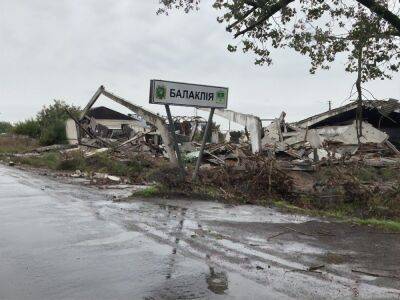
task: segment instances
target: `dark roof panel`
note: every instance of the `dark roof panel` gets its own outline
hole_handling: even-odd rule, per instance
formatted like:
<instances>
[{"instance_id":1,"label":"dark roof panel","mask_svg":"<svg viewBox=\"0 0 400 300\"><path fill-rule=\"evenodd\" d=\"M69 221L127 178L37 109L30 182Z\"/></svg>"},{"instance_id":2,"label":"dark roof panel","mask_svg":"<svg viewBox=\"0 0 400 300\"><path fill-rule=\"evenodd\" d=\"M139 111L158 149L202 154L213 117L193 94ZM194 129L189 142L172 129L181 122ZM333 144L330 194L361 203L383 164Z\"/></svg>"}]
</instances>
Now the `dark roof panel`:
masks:
<instances>
[{"instance_id":1,"label":"dark roof panel","mask_svg":"<svg viewBox=\"0 0 400 300\"><path fill-rule=\"evenodd\" d=\"M88 117L92 117L96 119L118 120L137 120L136 118L123 114L103 106L99 106L101 107L95 107L90 109L87 114Z\"/></svg>"}]
</instances>

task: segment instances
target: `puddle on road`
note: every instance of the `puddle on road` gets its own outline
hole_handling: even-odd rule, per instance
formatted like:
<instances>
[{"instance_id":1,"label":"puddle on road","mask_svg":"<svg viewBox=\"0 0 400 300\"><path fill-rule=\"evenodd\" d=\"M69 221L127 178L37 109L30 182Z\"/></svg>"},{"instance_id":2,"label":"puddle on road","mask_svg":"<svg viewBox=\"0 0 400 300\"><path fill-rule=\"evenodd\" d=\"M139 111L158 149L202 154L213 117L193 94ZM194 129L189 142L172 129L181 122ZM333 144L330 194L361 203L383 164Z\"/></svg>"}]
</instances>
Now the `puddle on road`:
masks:
<instances>
[{"instance_id":1,"label":"puddle on road","mask_svg":"<svg viewBox=\"0 0 400 300\"><path fill-rule=\"evenodd\" d=\"M189 274L182 275L176 274L168 278L160 284L152 287L151 289L143 299L151 300L182 299L292 299L287 296L262 285L249 280L235 273L228 273L215 267L209 266L204 266L202 272L198 273L194 271ZM198 270L198 266L191 266L194 270Z\"/></svg>"},{"instance_id":2,"label":"puddle on road","mask_svg":"<svg viewBox=\"0 0 400 300\"><path fill-rule=\"evenodd\" d=\"M35 216L47 226L53 226L56 234L63 229L67 235L71 228L82 229L74 232L68 243L75 242L74 251L88 251L85 256L79 253L80 261L93 259L93 255L98 255L98 261L89 266L94 270L102 270L91 274L103 281L105 276L115 281L115 286L134 292L132 299L202 299L286 299L288 294L304 298L324 295L330 297L349 295L348 289L355 284L355 279L338 275L326 274L320 278L311 277L306 274L294 273L285 273L287 269L306 269L308 265L292 256L326 256L325 250L311 246L319 244L296 241L287 241L280 243L276 239L268 243L266 225L270 224L307 222L314 219L304 216L288 215L269 208L254 206L228 206L214 202L175 200L134 201L130 203L116 203L109 201L98 192L84 188L65 185L43 179L24 177L15 180L8 178L3 182L10 182L14 186L23 184L26 191L47 195L36 199L27 197L21 192L20 196L25 199L21 204L31 203L29 217ZM397 291L359 284L360 297L369 293L373 296L389 294ZM337 262L339 268L343 267L342 261L337 257L328 257ZM248 244L252 242L268 245L255 247ZM35 205L42 202L47 204L42 208ZM96 231L103 225L108 231ZM240 237L238 233L240 228L246 229ZM40 186L49 186L44 191L40 191ZM6 205L19 205L13 201ZM60 265L65 269L63 257ZM64 216L57 221L57 215ZM44 215L52 218L43 219ZM38 212L33 216L32 211ZM267 268L271 261L271 268ZM64 253L70 253L71 249ZM212 223L217 220L218 224Z\"/></svg>"}]
</instances>

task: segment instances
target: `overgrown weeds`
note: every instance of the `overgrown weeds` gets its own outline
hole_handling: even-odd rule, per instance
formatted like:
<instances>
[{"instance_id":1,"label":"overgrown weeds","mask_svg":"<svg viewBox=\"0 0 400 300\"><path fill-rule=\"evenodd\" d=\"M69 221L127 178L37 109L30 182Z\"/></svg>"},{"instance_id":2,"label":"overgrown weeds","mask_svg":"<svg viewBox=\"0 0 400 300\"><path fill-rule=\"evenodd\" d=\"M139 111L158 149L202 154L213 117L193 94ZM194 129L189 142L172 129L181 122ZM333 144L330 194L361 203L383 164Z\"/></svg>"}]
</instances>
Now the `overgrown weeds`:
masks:
<instances>
[{"instance_id":1,"label":"overgrown weeds","mask_svg":"<svg viewBox=\"0 0 400 300\"><path fill-rule=\"evenodd\" d=\"M220 199L231 202L242 203L267 203L271 197L290 197L293 193L293 187L291 179L288 175L277 167L274 160L257 158L243 165L243 169L225 166L221 166L210 169L202 169L199 173L199 179L192 183L190 170L186 177L181 177L178 169L168 165L150 172L148 177L151 181L155 181L167 190L176 193L192 195L197 195L203 198Z\"/></svg>"},{"instance_id":2,"label":"overgrown weeds","mask_svg":"<svg viewBox=\"0 0 400 300\"><path fill-rule=\"evenodd\" d=\"M354 164L343 166L327 166L317 171L315 175L316 181L314 187L314 191L300 195L292 199L289 203L305 209L332 211L340 212L340 214L362 218L387 218L391 219L400 218L400 177L396 166L381 168L372 167L361 164Z\"/></svg>"},{"instance_id":3,"label":"overgrown weeds","mask_svg":"<svg viewBox=\"0 0 400 300\"><path fill-rule=\"evenodd\" d=\"M18 153L30 151L38 147L38 143L37 140L24 136L14 135L10 134L0 135L0 154L3 153Z\"/></svg>"},{"instance_id":4,"label":"overgrown weeds","mask_svg":"<svg viewBox=\"0 0 400 300\"><path fill-rule=\"evenodd\" d=\"M51 170L66 171L71 171L80 170L81 172L92 173L97 172L129 178L131 182L136 182L140 183L148 180L148 174L154 167L155 163L148 158L139 156L135 156L130 159L121 160L114 157L107 153L100 153L90 157L85 157L82 151L74 151L67 154L62 154L59 152L50 152L36 156L17 156L13 157L14 162L38 168L46 168Z\"/></svg>"}]
</instances>

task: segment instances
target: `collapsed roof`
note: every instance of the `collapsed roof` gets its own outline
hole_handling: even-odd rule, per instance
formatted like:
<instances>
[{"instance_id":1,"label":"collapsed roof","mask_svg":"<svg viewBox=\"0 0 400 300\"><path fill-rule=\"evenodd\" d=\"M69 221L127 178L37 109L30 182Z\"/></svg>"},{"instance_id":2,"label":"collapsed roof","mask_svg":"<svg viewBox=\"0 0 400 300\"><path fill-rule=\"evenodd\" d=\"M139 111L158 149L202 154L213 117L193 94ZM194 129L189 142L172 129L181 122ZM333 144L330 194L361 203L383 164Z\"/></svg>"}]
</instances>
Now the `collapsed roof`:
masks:
<instances>
[{"instance_id":1,"label":"collapsed roof","mask_svg":"<svg viewBox=\"0 0 400 300\"><path fill-rule=\"evenodd\" d=\"M130 120L132 121L139 120L131 115L126 115L113 110L103 106L98 106L100 107L95 107L90 109L86 114L88 117L92 117L99 120L101 119L106 120L125 120L129 121Z\"/></svg>"},{"instance_id":2,"label":"collapsed roof","mask_svg":"<svg viewBox=\"0 0 400 300\"><path fill-rule=\"evenodd\" d=\"M389 141L398 147L400 146L400 101L393 99L387 100L365 100L361 102L363 107L362 112L363 121L368 123L377 129L381 130L389 136ZM353 102L346 105L305 119L291 124L293 126L305 129L312 129L330 126L351 125L356 118L357 102Z\"/></svg>"}]
</instances>

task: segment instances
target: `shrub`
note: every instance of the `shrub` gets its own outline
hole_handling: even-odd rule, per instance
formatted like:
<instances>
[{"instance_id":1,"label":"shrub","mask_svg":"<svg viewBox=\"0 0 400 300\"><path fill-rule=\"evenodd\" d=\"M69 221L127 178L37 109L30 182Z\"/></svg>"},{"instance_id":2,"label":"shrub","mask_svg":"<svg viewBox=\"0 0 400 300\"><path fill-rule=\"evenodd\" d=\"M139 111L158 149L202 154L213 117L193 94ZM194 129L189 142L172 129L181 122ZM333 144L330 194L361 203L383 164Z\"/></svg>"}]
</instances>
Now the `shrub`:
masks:
<instances>
[{"instance_id":1,"label":"shrub","mask_svg":"<svg viewBox=\"0 0 400 300\"><path fill-rule=\"evenodd\" d=\"M34 119L29 119L25 121L17 123L13 129L14 134L25 135L34 138L38 138L41 145L63 144L67 142L67 139L65 129L65 122L69 117L67 110L76 117L79 115L79 107L68 105L64 101L54 100L53 104L48 106L44 106Z\"/></svg>"},{"instance_id":2,"label":"shrub","mask_svg":"<svg viewBox=\"0 0 400 300\"><path fill-rule=\"evenodd\" d=\"M40 126L40 144L44 145L61 144L66 143L67 139L65 129L65 123L69 116L67 110L77 118L79 114L79 107L73 106L67 104L63 101L58 100L54 100L53 104L48 106L44 106L40 112L37 115L36 119Z\"/></svg>"},{"instance_id":3,"label":"shrub","mask_svg":"<svg viewBox=\"0 0 400 300\"><path fill-rule=\"evenodd\" d=\"M7 122L0 122L0 134L4 133L8 133L11 132L12 128L12 127L11 123Z\"/></svg>"},{"instance_id":4,"label":"shrub","mask_svg":"<svg viewBox=\"0 0 400 300\"><path fill-rule=\"evenodd\" d=\"M147 179L150 181L154 181L160 184L167 189L174 190L178 188L182 191L190 187L190 185L187 185L184 177L179 175L180 173L179 168L168 164L160 166L159 168L153 170L147 174Z\"/></svg>"},{"instance_id":5,"label":"shrub","mask_svg":"<svg viewBox=\"0 0 400 300\"><path fill-rule=\"evenodd\" d=\"M66 143L67 139L65 127L65 121L60 119L56 119L50 124L43 128L41 128L41 132L39 142L42 145L63 144Z\"/></svg>"},{"instance_id":6,"label":"shrub","mask_svg":"<svg viewBox=\"0 0 400 300\"><path fill-rule=\"evenodd\" d=\"M41 130L40 125L38 121L34 119L27 119L27 120L20 122L19 122L13 127L12 132L19 135L23 135L28 136L32 138L37 138L40 136Z\"/></svg>"}]
</instances>

